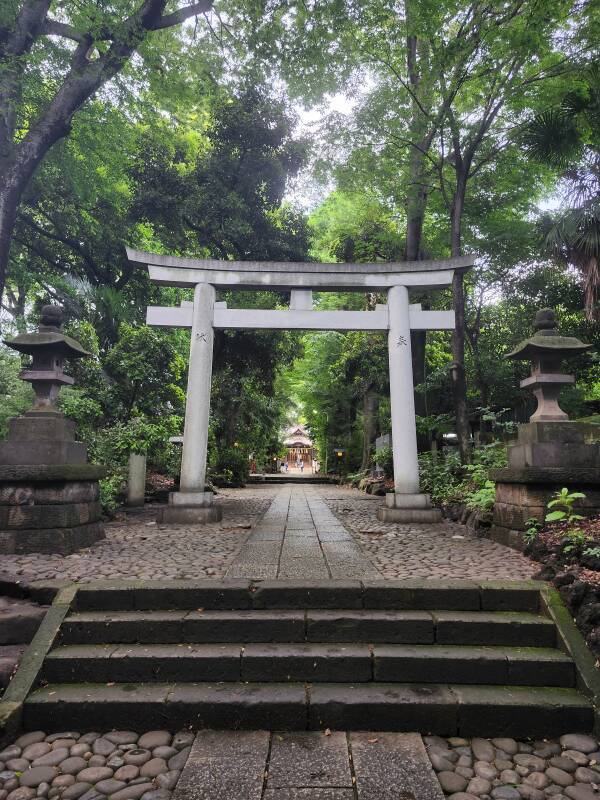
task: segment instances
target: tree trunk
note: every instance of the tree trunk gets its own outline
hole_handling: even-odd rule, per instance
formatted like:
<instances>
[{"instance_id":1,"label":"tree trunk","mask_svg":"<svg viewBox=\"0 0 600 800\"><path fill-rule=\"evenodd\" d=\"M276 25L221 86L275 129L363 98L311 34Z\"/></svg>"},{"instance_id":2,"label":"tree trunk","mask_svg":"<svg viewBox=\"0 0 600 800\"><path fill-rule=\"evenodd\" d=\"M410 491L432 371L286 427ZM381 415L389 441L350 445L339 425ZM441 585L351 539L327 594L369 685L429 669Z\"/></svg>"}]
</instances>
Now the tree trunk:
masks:
<instances>
[{"instance_id":1,"label":"tree trunk","mask_svg":"<svg viewBox=\"0 0 600 800\"><path fill-rule=\"evenodd\" d=\"M373 391L373 387L369 386L365 392L363 399L363 448L361 469L364 470L370 469L373 444L377 434L377 422L378 400L377 394Z\"/></svg>"},{"instance_id":2,"label":"tree trunk","mask_svg":"<svg viewBox=\"0 0 600 800\"><path fill-rule=\"evenodd\" d=\"M456 429L461 463L469 463L471 455L470 430L468 414L466 377L465 372L465 313L464 274L458 270L454 275L452 284L453 300L455 315L455 328L453 334L453 363L451 372L453 396L456 416ZM467 182L467 169L457 170L457 183L451 211L451 253L454 258L462 254L462 243L461 239L462 219Z\"/></svg>"},{"instance_id":3,"label":"tree trunk","mask_svg":"<svg viewBox=\"0 0 600 800\"><path fill-rule=\"evenodd\" d=\"M0 290L3 292L6 281L12 235L15 223L18 206L18 198L10 193L5 186L0 186Z\"/></svg>"},{"instance_id":4,"label":"tree trunk","mask_svg":"<svg viewBox=\"0 0 600 800\"><path fill-rule=\"evenodd\" d=\"M16 221L17 213L24 189L35 167L32 166L20 174L18 165L12 161L0 160L0 300L3 296L7 275L12 237Z\"/></svg>"}]
</instances>

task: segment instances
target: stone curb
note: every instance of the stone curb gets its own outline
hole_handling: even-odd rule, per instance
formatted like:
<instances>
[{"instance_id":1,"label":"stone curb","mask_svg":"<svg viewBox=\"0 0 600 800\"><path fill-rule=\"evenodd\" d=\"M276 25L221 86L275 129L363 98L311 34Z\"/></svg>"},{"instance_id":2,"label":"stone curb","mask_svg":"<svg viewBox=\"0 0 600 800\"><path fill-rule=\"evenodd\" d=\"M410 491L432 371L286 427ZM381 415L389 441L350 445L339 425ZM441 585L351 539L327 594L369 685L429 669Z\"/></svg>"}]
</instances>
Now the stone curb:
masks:
<instances>
[{"instance_id":1,"label":"stone curb","mask_svg":"<svg viewBox=\"0 0 600 800\"><path fill-rule=\"evenodd\" d=\"M47 654L52 647L58 635L63 621L70 609L77 593L77 585L72 585L59 590L52 605L46 614L32 641L26 650L14 676L0 702L0 747L7 743L18 733L21 726L23 705L26 698L38 680Z\"/></svg>"},{"instance_id":2,"label":"stone curb","mask_svg":"<svg viewBox=\"0 0 600 800\"><path fill-rule=\"evenodd\" d=\"M558 590L549 585L544 584L541 590L542 611L546 613L555 624L557 631L558 644L572 659L575 665L577 680L577 688L592 701L594 708L594 731L596 735L600 734L600 671L596 666L595 659L562 599Z\"/></svg>"}]
</instances>

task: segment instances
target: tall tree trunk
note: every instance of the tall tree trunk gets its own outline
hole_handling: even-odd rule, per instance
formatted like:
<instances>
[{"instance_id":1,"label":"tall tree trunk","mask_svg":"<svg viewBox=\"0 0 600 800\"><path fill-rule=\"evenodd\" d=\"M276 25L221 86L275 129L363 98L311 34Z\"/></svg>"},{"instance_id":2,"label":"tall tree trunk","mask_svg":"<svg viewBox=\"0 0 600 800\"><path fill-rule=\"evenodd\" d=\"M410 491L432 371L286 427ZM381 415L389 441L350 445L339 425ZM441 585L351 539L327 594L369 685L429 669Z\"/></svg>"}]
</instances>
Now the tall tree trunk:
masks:
<instances>
[{"instance_id":1,"label":"tall tree trunk","mask_svg":"<svg viewBox=\"0 0 600 800\"><path fill-rule=\"evenodd\" d=\"M453 363L451 372L453 396L456 416L456 429L461 463L468 463L471 456L470 429L468 414L466 377L465 372L465 310L464 277L462 271L456 271L453 278L452 288L455 317L455 328L453 334ZM457 183L451 211L451 253L454 258L462 254L462 242L461 238L462 224L462 217L466 191L468 169L459 169L457 164Z\"/></svg>"},{"instance_id":2,"label":"tall tree trunk","mask_svg":"<svg viewBox=\"0 0 600 800\"><path fill-rule=\"evenodd\" d=\"M2 299L7 275L12 237L16 221L17 214L23 193L28 181L38 162L30 163L26 162L23 166L19 165L15 159L6 159L0 159L0 297Z\"/></svg>"},{"instance_id":3,"label":"tall tree trunk","mask_svg":"<svg viewBox=\"0 0 600 800\"><path fill-rule=\"evenodd\" d=\"M0 286L3 291L6 281L12 236L16 219L19 201L5 186L0 186Z\"/></svg>"},{"instance_id":4,"label":"tall tree trunk","mask_svg":"<svg viewBox=\"0 0 600 800\"><path fill-rule=\"evenodd\" d=\"M371 384L366 390L363 397L363 447L361 469L366 470L370 468L373 445L377 434L377 415L379 399Z\"/></svg>"}]
</instances>

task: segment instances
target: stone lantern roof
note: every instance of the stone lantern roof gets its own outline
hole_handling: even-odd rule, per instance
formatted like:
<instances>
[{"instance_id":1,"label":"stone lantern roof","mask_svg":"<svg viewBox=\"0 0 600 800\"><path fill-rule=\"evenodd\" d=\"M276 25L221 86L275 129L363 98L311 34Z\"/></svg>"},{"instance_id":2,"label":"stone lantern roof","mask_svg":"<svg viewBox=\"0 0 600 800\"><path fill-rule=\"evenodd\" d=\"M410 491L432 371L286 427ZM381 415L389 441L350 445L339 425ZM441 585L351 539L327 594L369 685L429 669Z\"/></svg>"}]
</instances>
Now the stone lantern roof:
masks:
<instances>
[{"instance_id":1,"label":"stone lantern roof","mask_svg":"<svg viewBox=\"0 0 600 800\"><path fill-rule=\"evenodd\" d=\"M544 355L553 355L559 358L575 355L590 349L592 345L583 343L575 337L562 336L558 332L555 311L551 309L543 309L536 313L534 325L535 332L533 336L523 341L513 350L504 356L508 360L531 360Z\"/></svg>"},{"instance_id":2,"label":"stone lantern roof","mask_svg":"<svg viewBox=\"0 0 600 800\"><path fill-rule=\"evenodd\" d=\"M12 338L5 340L5 344L11 348L27 355L34 355L44 350L49 351L61 358L79 358L86 357L91 355L74 339L64 334L60 329L62 318L62 310L59 306L47 305L41 309L41 321L37 332L19 334Z\"/></svg>"}]
</instances>

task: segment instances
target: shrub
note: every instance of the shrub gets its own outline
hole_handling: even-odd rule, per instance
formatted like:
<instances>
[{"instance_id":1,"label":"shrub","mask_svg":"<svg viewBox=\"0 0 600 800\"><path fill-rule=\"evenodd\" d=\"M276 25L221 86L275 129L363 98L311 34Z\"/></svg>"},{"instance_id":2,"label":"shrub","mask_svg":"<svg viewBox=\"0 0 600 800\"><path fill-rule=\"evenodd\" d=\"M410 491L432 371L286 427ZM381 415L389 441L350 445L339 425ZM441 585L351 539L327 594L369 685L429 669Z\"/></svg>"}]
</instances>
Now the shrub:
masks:
<instances>
[{"instance_id":1,"label":"shrub","mask_svg":"<svg viewBox=\"0 0 600 800\"><path fill-rule=\"evenodd\" d=\"M219 450L217 460L210 472L211 480L217 485L230 485L237 486L242 485L246 482L249 472L249 462L247 454L239 448L234 447L223 450Z\"/></svg>"},{"instance_id":2,"label":"shrub","mask_svg":"<svg viewBox=\"0 0 600 800\"><path fill-rule=\"evenodd\" d=\"M375 452L372 457L372 463L380 466L384 473L385 477L393 477L393 452L391 446L385 446Z\"/></svg>"}]
</instances>

